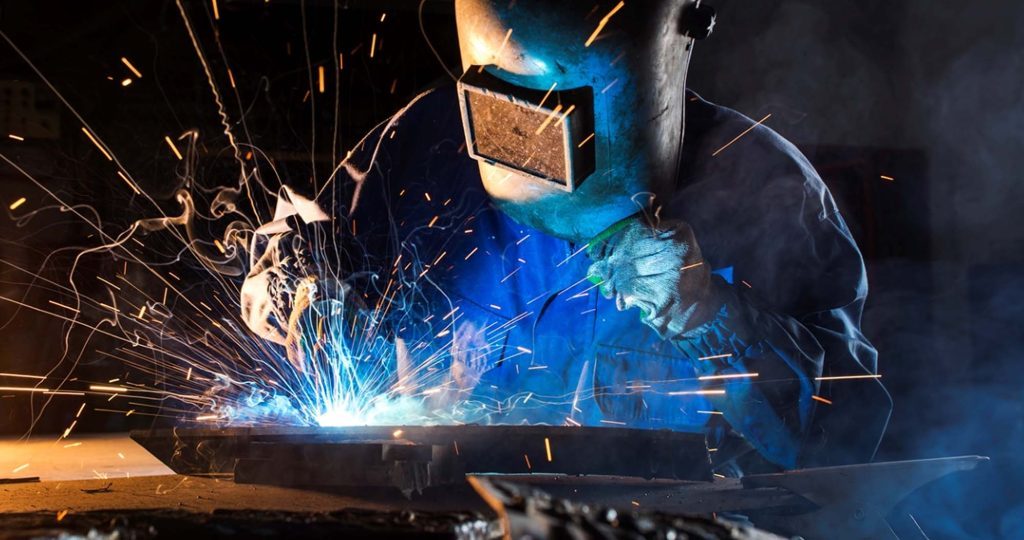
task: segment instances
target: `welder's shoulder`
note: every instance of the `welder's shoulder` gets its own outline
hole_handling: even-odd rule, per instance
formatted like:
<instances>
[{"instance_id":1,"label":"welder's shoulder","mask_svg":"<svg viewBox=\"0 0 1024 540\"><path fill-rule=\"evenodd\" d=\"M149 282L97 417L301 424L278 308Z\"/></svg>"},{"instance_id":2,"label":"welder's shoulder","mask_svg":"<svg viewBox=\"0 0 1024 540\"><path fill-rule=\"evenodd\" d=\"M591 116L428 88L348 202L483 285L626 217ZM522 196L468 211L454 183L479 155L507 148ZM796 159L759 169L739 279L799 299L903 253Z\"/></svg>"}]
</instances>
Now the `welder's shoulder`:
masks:
<instances>
[{"instance_id":1,"label":"welder's shoulder","mask_svg":"<svg viewBox=\"0 0 1024 540\"><path fill-rule=\"evenodd\" d=\"M796 204L806 209L809 202L818 212L823 220L836 212L835 204L825 185L813 166L797 147L765 124L765 120L756 121L734 110L708 102L690 93L686 111L686 141L684 145L685 159L689 160L689 181L697 184L710 178L721 188L728 188L733 194L746 195L746 199L763 201L767 199L778 205Z\"/></svg>"}]
</instances>

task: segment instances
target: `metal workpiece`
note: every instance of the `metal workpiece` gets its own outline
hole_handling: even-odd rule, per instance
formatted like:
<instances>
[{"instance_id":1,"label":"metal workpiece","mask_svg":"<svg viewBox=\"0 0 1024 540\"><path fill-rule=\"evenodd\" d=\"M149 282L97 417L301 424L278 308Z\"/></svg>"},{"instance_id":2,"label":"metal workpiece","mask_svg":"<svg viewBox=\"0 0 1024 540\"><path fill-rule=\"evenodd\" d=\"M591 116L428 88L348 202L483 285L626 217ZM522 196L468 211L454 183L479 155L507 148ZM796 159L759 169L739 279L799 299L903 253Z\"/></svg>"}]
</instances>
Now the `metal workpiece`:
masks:
<instances>
[{"instance_id":1,"label":"metal workpiece","mask_svg":"<svg viewBox=\"0 0 1024 540\"><path fill-rule=\"evenodd\" d=\"M176 429L132 432L131 437L178 474L194 475L233 473L238 462L247 460L275 461L319 467L331 462L343 462L351 467L388 462L418 462L414 459L399 459L418 456L421 464L430 448L430 462L437 469L442 463L457 462L466 473L509 474L593 475L699 481L712 479L711 464L704 435L661 430L590 427L461 425L457 426L372 426L325 428L289 427L269 428Z\"/></svg>"},{"instance_id":2,"label":"metal workpiece","mask_svg":"<svg viewBox=\"0 0 1024 540\"><path fill-rule=\"evenodd\" d=\"M597 532L611 523L588 510L597 507L692 516L734 515L747 519L764 530L811 539L862 540L884 538L908 540L922 538L912 520L894 510L912 491L944 475L973 469L988 458L972 456L814 468L732 478L713 475L703 435L668 431L589 427L464 425L460 426L372 426L337 428L237 428L137 431L131 437L180 475L232 474L238 483L369 493L396 507L438 507L442 498L452 509L473 507L473 490L494 510L498 504L510 508L508 530L532 531L537 526L553 531L585 525ZM753 535L732 538L772 538Z\"/></svg>"}]
</instances>

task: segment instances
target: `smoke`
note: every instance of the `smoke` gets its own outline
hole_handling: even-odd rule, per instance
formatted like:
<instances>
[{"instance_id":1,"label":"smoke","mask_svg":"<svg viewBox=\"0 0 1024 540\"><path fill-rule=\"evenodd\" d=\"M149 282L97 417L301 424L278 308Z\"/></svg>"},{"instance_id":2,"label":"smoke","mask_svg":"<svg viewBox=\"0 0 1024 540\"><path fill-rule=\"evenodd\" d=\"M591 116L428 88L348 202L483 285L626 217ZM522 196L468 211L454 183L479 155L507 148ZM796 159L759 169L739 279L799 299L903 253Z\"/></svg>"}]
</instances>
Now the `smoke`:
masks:
<instances>
[{"instance_id":1,"label":"smoke","mask_svg":"<svg viewBox=\"0 0 1024 540\"><path fill-rule=\"evenodd\" d=\"M716 34L696 48L689 82L703 96L757 118L773 112L772 127L799 145L820 168L828 147L845 149L846 155L875 157L876 161L853 165L854 176L821 170L867 254L871 289L864 317L864 331L879 350L880 370L896 404L878 459L906 459L972 454L989 455L993 462L972 473L959 473L919 490L906 506L931 538L1019 538L1024 516L1024 385L1015 374L1024 359L1020 321L1024 319L1024 234L1017 203L1022 197L1024 97L1024 5L1011 1L965 4L951 0L839 2L719 0ZM875 232L889 250L872 254L865 230L870 223L890 225ZM883 192L872 185L883 174L896 176L892 188ZM872 207L861 207L861 192L877 196Z\"/></svg>"}]
</instances>

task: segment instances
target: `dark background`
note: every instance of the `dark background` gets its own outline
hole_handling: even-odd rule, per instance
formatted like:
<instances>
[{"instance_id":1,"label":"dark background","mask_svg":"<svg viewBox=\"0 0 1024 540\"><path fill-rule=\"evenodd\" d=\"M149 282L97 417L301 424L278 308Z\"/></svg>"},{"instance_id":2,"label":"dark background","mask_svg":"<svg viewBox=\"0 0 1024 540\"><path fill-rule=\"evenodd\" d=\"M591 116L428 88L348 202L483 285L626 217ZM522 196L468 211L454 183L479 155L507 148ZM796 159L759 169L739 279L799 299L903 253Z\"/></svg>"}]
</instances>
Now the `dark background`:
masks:
<instances>
[{"instance_id":1,"label":"dark background","mask_svg":"<svg viewBox=\"0 0 1024 540\"><path fill-rule=\"evenodd\" d=\"M835 195L867 259L871 290L863 328L880 352L880 370L896 405L879 459L897 459L980 453L994 458L981 472L945 479L917 493L910 507L926 531L938 538L1024 538L1024 385L1021 373L1024 280L1024 228L1021 224L1024 102L1024 4L1013 0L968 3L954 0L854 1L716 0L719 22L712 39L696 45L688 84L706 98L756 118L773 113L767 124L798 145L813 161ZM283 183L301 184L323 176L362 134L425 88L448 77L421 34L414 1L219 0L220 21L213 22L210 2L186 2L186 8L219 86L235 133L268 153ZM209 87L173 1L0 2L0 27L95 130L169 214L177 209L170 196L181 183L181 166L162 139L196 128L202 135L198 176L208 185L228 185L237 179ZM153 209L131 193L80 131L81 124L5 42L0 45L0 151L70 202L92 205L113 231ZM53 209L25 219L52 202L13 168L0 163L0 201L5 207L21 196L29 201L0 221L0 258L66 284L74 247L89 245L88 231ZM77 360L76 375L102 380L117 376L117 365L96 352L105 344L72 337L71 357L62 362L62 322L1 302L0 386L25 383L1 373L65 374ZM36 433L60 433L81 402L57 399L38 417L41 399L0 392L0 433L22 435L33 424ZM432 0L423 9L426 32L452 70L458 65L450 3ZM0 295L39 306L59 296L43 287L28 288L29 275L6 264L0 270ZM78 430L123 430L150 422L146 417L92 414ZM82 263L80 285L87 294L101 290L93 277L120 267L113 257L94 257ZM317 65L326 67L327 88L321 95L314 79ZM118 59L126 55L144 75L137 80ZM373 59L368 54L373 33L378 37ZM7 132L25 135L24 143L7 138Z\"/></svg>"}]
</instances>

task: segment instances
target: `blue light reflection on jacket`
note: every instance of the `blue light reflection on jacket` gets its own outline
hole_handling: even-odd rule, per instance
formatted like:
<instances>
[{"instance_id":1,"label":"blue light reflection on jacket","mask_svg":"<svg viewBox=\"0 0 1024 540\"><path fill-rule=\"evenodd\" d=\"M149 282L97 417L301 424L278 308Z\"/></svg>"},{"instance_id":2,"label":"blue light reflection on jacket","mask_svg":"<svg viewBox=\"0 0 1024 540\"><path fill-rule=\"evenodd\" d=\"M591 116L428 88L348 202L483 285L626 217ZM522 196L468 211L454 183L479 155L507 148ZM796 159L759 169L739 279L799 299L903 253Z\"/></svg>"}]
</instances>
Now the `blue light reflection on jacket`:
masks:
<instances>
[{"instance_id":1,"label":"blue light reflection on jacket","mask_svg":"<svg viewBox=\"0 0 1024 540\"><path fill-rule=\"evenodd\" d=\"M446 255L428 274L445 294L443 311L458 305L464 319L482 327L528 313L509 333L499 358L474 392L480 399L526 394L535 400L494 416L493 421L601 424L697 431L719 414L767 459L783 467L870 461L887 421L892 402L878 380L817 382L817 376L873 374L877 368L875 350L859 331L860 316L867 290L863 261L828 191L806 159L792 145L764 126L757 127L717 157L711 153L754 124L751 119L688 94L683 168L675 196L662 207L661 217L685 220L692 226L706 260L714 269L727 269L732 279L714 278L722 308L700 339L664 342L640 322L637 312L620 312L584 279L589 261L580 247L520 225L491 206L481 184L475 162L467 157L454 89L446 86L421 98L394 123L374 130L349 161L369 174L357 181L342 171L317 202L348 218L348 229L355 229L362 270L378 267L385 273L399 253L413 254L425 262ZM756 372L758 377L727 380L712 387L726 389L726 397L686 394L707 387L696 376Z\"/></svg>"}]
</instances>

